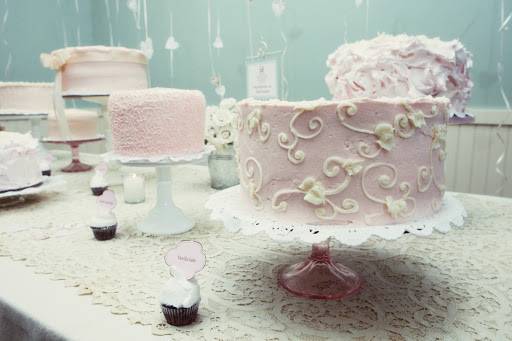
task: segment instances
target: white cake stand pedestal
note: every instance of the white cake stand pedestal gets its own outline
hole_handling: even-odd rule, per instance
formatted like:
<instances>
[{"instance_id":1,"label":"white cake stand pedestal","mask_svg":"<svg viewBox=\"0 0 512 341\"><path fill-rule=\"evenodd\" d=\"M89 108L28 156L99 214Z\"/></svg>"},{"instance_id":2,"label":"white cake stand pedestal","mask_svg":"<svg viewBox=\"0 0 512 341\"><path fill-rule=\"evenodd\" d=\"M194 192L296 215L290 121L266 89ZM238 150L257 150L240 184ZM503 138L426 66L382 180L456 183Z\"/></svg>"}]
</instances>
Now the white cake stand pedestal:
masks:
<instances>
[{"instance_id":1,"label":"white cake stand pedestal","mask_svg":"<svg viewBox=\"0 0 512 341\"><path fill-rule=\"evenodd\" d=\"M245 235L253 235L263 231L273 239L280 241L294 241L298 240L312 245L312 250L310 256L299 263L281 266L278 275L278 282L280 286L293 294L301 297L314 299L335 300L344 298L356 294L362 289L364 281L359 274L343 264L334 261L330 255L330 242L334 240L346 245L354 246L359 245L374 236L390 240L398 239L406 233L422 236L428 236L435 230L445 233L451 229L451 225L462 226L466 212L461 203L450 193L446 193L441 210L433 216L416 221L401 224L378 226L354 225L316 225L285 222L273 217L266 216L254 209L248 200L241 199L240 186L235 186L211 195L205 207L212 210L211 218L223 221L226 229L233 232L239 232Z\"/></svg>"},{"instance_id":2,"label":"white cake stand pedestal","mask_svg":"<svg viewBox=\"0 0 512 341\"><path fill-rule=\"evenodd\" d=\"M212 152L211 148L207 148L203 151L198 153L178 156L158 156L150 158L146 157L128 157L119 155L112 153L107 153L102 156L106 162L117 161L124 165L134 167L155 167L157 176L156 185L157 196L155 205L143 221L137 224L137 228L142 232L157 235L171 235L184 233L194 228L195 222L184 214L182 210L175 205L172 195L172 191L171 166L193 162L206 158Z\"/></svg>"}]
</instances>

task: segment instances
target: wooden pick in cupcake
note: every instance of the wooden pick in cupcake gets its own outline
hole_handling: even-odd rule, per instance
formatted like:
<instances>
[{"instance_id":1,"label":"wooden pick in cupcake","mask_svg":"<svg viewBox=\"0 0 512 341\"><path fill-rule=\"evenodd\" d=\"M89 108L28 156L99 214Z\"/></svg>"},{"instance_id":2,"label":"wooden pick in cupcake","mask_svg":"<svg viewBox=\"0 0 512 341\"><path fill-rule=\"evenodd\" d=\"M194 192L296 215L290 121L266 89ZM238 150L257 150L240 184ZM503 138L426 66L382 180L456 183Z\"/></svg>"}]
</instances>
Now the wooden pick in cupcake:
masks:
<instances>
[{"instance_id":1,"label":"wooden pick in cupcake","mask_svg":"<svg viewBox=\"0 0 512 341\"><path fill-rule=\"evenodd\" d=\"M160 298L161 308L167 322L172 325L177 326L182 326L190 324L196 320L200 301L200 289L194 275L199 272L204 268L206 262L206 258L201 244L194 241L181 241L175 248L170 250L165 257L165 261L170 267L171 278L167 281L162 290Z\"/></svg>"},{"instance_id":2,"label":"wooden pick in cupcake","mask_svg":"<svg viewBox=\"0 0 512 341\"><path fill-rule=\"evenodd\" d=\"M104 191L108 189L108 183L106 178L106 174L108 170L108 168L107 164L102 162L102 163L95 167L95 173L90 182L90 187L93 194L93 195L98 196L102 195Z\"/></svg>"},{"instance_id":3,"label":"wooden pick in cupcake","mask_svg":"<svg viewBox=\"0 0 512 341\"><path fill-rule=\"evenodd\" d=\"M105 190L102 195L98 197L97 204L97 211L95 216L92 221L90 226L96 239L102 241L111 239L115 237L117 226L117 220L115 215L113 211L117 203L116 197L114 192L110 190Z\"/></svg>"}]
</instances>

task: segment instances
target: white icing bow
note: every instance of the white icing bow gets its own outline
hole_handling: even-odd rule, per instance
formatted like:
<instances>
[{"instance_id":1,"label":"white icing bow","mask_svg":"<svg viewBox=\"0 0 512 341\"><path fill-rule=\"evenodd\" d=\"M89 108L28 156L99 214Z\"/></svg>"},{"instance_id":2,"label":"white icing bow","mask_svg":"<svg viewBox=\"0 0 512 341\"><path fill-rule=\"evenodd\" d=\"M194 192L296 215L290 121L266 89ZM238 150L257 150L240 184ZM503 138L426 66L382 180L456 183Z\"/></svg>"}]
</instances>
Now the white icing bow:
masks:
<instances>
[{"instance_id":1,"label":"white icing bow","mask_svg":"<svg viewBox=\"0 0 512 341\"><path fill-rule=\"evenodd\" d=\"M321 182L317 181L313 177L308 177L300 184L298 188L305 193L304 200L305 201L317 206L325 204L325 188Z\"/></svg>"},{"instance_id":2,"label":"white icing bow","mask_svg":"<svg viewBox=\"0 0 512 341\"><path fill-rule=\"evenodd\" d=\"M377 144L384 149L388 151L390 151L394 146L394 129L392 125L388 123L379 123L375 128L375 134L378 138Z\"/></svg>"}]
</instances>

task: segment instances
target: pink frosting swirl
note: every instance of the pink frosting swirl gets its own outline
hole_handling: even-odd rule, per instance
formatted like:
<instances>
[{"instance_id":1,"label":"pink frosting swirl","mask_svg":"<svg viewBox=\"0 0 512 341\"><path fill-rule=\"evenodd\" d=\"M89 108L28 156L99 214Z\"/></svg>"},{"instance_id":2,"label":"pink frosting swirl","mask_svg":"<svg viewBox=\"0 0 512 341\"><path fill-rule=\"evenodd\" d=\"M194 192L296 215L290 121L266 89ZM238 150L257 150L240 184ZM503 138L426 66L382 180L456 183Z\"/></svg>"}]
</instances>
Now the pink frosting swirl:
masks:
<instances>
[{"instance_id":1,"label":"pink frosting swirl","mask_svg":"<svg viewBox=\"0 0 512 341\"><path fill-rule=\"evenodd\" d=\"M330 92L336 100L364 97L374 98L383 97L410 97L414 98L427 96L440 97L447 97L451 103L451 111L458 112L463 112L470 97L473 84L469 76L469 72L472 67L472 56L458 40L442 41L438 38L429 38L425 36L390 35L382 34L371 40L365 40L340 46L337 50L328 56L327 65L331 70L324 77Z\"/></svg>"}]
</instances>

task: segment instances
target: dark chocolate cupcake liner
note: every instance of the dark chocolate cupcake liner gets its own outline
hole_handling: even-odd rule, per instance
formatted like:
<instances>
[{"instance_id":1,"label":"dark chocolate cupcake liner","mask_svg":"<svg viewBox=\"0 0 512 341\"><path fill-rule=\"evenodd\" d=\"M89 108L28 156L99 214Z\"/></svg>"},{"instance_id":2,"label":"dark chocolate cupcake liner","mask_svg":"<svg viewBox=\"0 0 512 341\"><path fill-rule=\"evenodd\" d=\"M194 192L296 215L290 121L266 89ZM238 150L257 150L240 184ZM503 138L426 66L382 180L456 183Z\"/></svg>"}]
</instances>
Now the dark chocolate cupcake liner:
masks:
<instances>
[{"instance_id":1,"label":"dark chocolate cupcake liner","mask_svg":"<svg viewBox=\"0 0 512 341\"><path fill-rule=\"evenodd\" d=\"M91 227L92 230L95 238L98 240L103 241L113 239L116 233L117 225L118 224L106 227Z\"/></svg>"},{"instance_id":2,"label":"dark chocolate cupcake liner","mask_svg":"<svg viewBox=\"0 0 512 341\"><path fill-rule=\"evenodd\" d=\"M108 189L108 185L107 187L91 187L92 194L95 196L101 196L105 190L106 191Z\"/></svg>"},{"instance_id":3,"label":"dark chocolate cupcake liner","mask_svg":"<svg viewBox=\"0 0 512 341\"><path fill-rule=\"evenodd\" d=\"M197 303L192 306L188 308L178 308L169 305L161 304L161 308L165 318L168 323L175 326L182 326L190 324L194 322L197 319L199 303Z\"/></svg>"}]
</instances>

